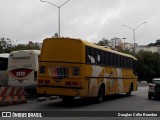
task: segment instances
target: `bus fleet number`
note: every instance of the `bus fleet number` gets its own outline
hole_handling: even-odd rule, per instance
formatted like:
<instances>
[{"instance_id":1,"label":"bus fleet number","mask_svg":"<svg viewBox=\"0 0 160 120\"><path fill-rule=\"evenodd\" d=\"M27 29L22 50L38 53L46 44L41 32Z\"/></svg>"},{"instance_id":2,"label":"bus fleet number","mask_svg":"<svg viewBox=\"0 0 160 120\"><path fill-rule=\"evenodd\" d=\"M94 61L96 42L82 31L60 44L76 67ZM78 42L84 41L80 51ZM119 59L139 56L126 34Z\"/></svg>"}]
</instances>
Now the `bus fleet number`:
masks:
<instances>
[{"instance_id":1,"label":"bus fleet number","mask_svg":"<svg viewBox=\"0 0 160 120\"><path fill-rule=\"evenodd\" d=\"M25 76L25 72L16 72L16 76L18 77L22 77Z\"/></svg>"}]
</instances>

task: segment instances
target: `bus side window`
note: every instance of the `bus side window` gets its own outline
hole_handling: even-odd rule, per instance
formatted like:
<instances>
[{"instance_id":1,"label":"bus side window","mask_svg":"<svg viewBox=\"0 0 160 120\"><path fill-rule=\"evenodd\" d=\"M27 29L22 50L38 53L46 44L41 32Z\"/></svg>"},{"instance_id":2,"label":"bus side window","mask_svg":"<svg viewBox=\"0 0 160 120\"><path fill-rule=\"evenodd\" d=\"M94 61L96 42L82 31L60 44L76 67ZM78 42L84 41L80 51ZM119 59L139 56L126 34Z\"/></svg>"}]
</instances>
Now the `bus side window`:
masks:
<instances>
[{"instance_id":1,"label":"bus side window","mask_svg":"<svg viewBox=\"0 0 160 120\"><path fill-rule=\"evenodd\" d=\"M86 47L86 63L91 63L91 48L90 47Z\"/></svg>"},{"instance_id":2,"label":"bus side window","mask_svg":"<svg viewBox=\"0 0 160 120\"><path fill-rule=\"evenodd\" d=\"M93 48L91 48L91 54L92 58L90 59L94 59L90 62L93 64L97 63L96 62L95 51L95 49Z\"/></svg>"},{"instance_id":3,"label":"bus side window","mask_svg":"<svg viewBox=\"0 0 160 120\"><path fill-rule=\"evenodd\" d=\"M101 65L105 65L105 52L103 51L101 51Z\"/></svg>"},{"instance_id":4,"label":"bus side window","mask_svg":"<svg viewBox=\"0 0 160 120\"><path fill-rule=\"evenodd\" d=\"M114 65L113 53L110 53L110 64L111 66Z\"/></svg>"},{"instance_id":5,"label":"bus side window","mask_svg":"<svg viewBox=\"0 0 160 120\"><path fill-rule=\"evenodd\" d=\"M130 67L132 70L133 66L133 60L134 59L130 58Z\"/></svg>"},{"instance_id":6,"label":"bus side window","mask_svg":"<svg viewBox=\"0 0 160 120\"><path fill-rule=\"evenodd\" d=\"M123 58L124 57L120 56L120 67L123 68Z\"/></svg>"},{"instance_id":7,"label":"bus side window","mask_svg":"<svg viewBox=\"0 0 160 120\"><path fill-rule=\"evenodd\" d=\"M117 62L118 60L117 65L119 67L121 67L121 59L120 55L117 55Z\"/></svg>"},{"instance_id":8,"label":"bus side window","mask_svg":"<svg viewBox=\"0 0 160 120\"><path fill-rule=\"evenodd\" d=\"M95 56L95 60L96 64L100 65L101 63L101 54L100 50L96 49L95 50L95 54L96 52Z\"/></svg>"},{"instance_id":9,"label":"bus side window","mask_svg":"<svg viewBox=\"0 0 160 120\"><path fill-rule=\"evenodd\" d=\"M123 64L126 69L127 66L126 57L123 57L123 61L124 63Z\"/></svg>"},{"instance_id":10,"label":"bus side window","mask_svg":"<svg viewBox=\"0 0 160 120\"><path fill-rule=\"evenodd\" d=\"M133 60L133 72L136 76L137 74L137 61L135 60Z\"/></svg>"},{"instance_id":11,"label":"bus side window","mask_svg":"<svg viewBox=\"0 0 160 120\"><path fill-rule=\"evenodd\" d=\"M107 52L105 54L105 63L106 65L110 65L110 54L111 53Z\"/></svg>"},{"instance_id":12,"label":"bus side window","mask_svg":"<svg viewBox=\"0 0 160 120\"><path fill-rule=\"evenodd\" d=\"M117 55L115 54L113 54L113 66L117 66Z\"/></svg>"},{"instance_id":13,"label":"bus side window","mask_svg":"<svg viewBox=\"0 0 160 120\"><path fill-rule=\"evenodd\" d=\"M127 56L127 68L129 68L129 58Z\"/></svg>"}]
</instances>

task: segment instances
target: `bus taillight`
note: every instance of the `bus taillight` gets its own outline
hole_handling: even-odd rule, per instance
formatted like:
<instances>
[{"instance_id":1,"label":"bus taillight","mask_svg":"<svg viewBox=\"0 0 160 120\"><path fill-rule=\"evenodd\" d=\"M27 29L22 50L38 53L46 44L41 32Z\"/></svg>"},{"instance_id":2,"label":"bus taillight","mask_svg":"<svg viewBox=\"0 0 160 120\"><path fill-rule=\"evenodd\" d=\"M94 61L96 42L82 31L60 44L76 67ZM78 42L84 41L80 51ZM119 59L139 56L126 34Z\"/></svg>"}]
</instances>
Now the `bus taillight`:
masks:
<instances>
[{"instance_id":1,"label":"bus taillight","mask_svg":"<svg viewBox=\"0 0 160 120\"><path fill-rule=\"evenodd\" d=\"M78 83L79 82L73 82L72 85L76 85L77 87Z\"/></svg>"},{"instance_id":2,"label":"bus taillight","mask_svg":"<svg viewBox=\"0 0 160 120\"><path fill-rule=\"evenodd\" d=\"M45 80L45 83L48 84L50 83L50 80Z\"/></svg>"},{"instance_id":3,"label":"bus taillight","mask_svg":"<svg viewBox=\"0 0 160 120\"><path fill-rule=\"evenodd\" d=\"M67 81L66 80L65 85L70 86L77 86L82 87L82 82L73 82Z\"/></svg>"},{"instance_id":4,"label":"bus taillight","mask_svg":"<svg viewBox=\"0 0 160 120\"><path fill-rule=\"evenodd\" d=\"M66 85L71 85L71 82L70 81L66 81Z\"/></svg>"},{"instance_id":5,"label":"bus taillight","mask_svg":"<svg viewBox=\"0 0 160 120\"><path fill-rule=\"evenodd\" d=\"M38 80L38 83L43 83L45 81L42 80Z\"/></svg>"}]
</instances>

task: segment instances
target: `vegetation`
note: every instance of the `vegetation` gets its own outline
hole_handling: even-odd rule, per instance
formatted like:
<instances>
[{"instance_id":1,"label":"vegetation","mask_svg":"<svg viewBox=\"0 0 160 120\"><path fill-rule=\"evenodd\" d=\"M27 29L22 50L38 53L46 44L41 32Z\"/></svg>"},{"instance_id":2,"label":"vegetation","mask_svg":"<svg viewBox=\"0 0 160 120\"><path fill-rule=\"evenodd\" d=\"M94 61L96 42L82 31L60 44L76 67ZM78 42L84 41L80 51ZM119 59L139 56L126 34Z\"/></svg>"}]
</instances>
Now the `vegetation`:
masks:
<instances>
[{"instance_id":1,"label":"vegetation","mask_svg":"<svg viewBox=\"0 0 160 120\"><path fill-rule=\"evenodd\" d=\"M155 53L143 51L140 51L140 52L135 55L135 56L138 60L138 66L137 70L138 76L139 81L146 80L144 81L151 82L152 79L156 77L160 77L160 55L159 53ZM122 49L121 52L129 54L134 55L133 52L129 52L128 50L123 51Z\"/></svg>"},{"instance_id":2,"label":"vegetation","mask_svg":"<svg viewBox=\"0 0 160 120\"><path fill-rule=\"evenodd\" d=\"M6 53L10 52L13 46L12 41L8 38L0 38L0 53Z\"/></svg>"},{"instance_id":3,"label":"vegetation","mask_svg":"<svg viewBox=\"0 0 160 120\"><path fill-rule=\"evenodd\" d=\"M156 77L160 77L160 54L156 52L156 53L149 52L145 51L140 51L138 54L137 52L135 56L138 60L138 66L137 70L138 76L139 81L146 80L144 81L151 82L152 79ZM122 49L121 52L133 55L135 54L133 52L129 52L128 50L123 51Z\"/></svg>"},{"instance_id":4,"label":"vegetation","mask_svg":"<svg viewBox=\"0 0 160 120\"><path fill-rule=\"evenodd\" d=\"M146 46L156 46L160 45L160 39L158 39L158 41L157 39L155 43L151 43Z\"/></svg>"},{"instance_id":5,"label":"vegetation","mask_svg":"<svg viewBox=\"0 0 160 120\"><path fill-rule=\"evenodd\" d=\"M152 78L156 77L160 77L160 54L158 53L154 53L141 51L141 53L140 51L137 55L136 53L136 57L138 60L138 71L137 69L139 80L146 80L147 82L151 82Z\"/></svg>"},{"instance_id":6,"label":"vegetation","mask_svg":"<svg viewBox=\"0 0 160 120\"><path fill-rule=\"evenodd\" d=\"M104 46L108 46L109 41L107 39L103 38L102 37L102 41L101 39L97 44L98 45Z\"/></svg>"},{"instance_id":7,"label":"vegetation","mask_svg":"<svg viewBox=\"0 0 160 120\"><path fill-rule=\"evenodd\" d=\"M17 45L13 44L12 40L8 38L0 38L0 53L10 53L12 51L19 50L23 50L36 49L40 49L37 43L29 42L29 43L25 45L26 44L19 44Z\"/></svg>"}]
</instances>

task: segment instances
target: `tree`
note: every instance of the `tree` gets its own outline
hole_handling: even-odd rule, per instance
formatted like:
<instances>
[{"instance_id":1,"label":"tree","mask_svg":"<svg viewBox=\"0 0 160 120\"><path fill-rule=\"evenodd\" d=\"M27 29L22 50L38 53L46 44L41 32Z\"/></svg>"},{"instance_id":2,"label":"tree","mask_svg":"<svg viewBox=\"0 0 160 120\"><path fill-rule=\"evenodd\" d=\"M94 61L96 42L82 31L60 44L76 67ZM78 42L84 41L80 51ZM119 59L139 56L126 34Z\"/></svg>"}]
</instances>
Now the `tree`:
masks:
<instances>
[{"instance_id":1,"label":"tree","mask_svg":"<svg viewBox=\"0 0 160 120\"><path fill-rule=\"evenodd\" d=\"M58 36L59 38L58 33L55 33L53 37L52 35L52 38L57 38Z\"/></svg>"},{"instance_id":2,"label":"tree","mask_svg":"<svg viewBox=\"0 0 160 120\"><path fill-rule=\"evenodd\" d=\"M155 46L155 43L151 43L146 46Z\"/></svg>"},{"instance_id":3,"label":"tree","mask_svg":"<svg viewBox=\"0 0 160 120\"><path fill-rule=\"evenodd\" d=\"M159 53L155 53L143 51L139 51L141 52L137 53L135 57L136 57L138 61L137 65L138 63L138 70L137 68L138 78L140 80L146 80L147 82L151 82L152 79L156 77L160 77L160 55ZM122 50L121 52L128 54L134 55L133 54L133 52L126 51Z\"/></svg>"},{"instance_id":4,"label":"tree","mask_svg":"<svg viewBox=\"0 0 160 120\"><path fill-rule=\"evenodd\" d=\"M8 53L12 50L13 46L12 40L8 38L0 38L0 53Z\"/></svg>"},{"instance_id":5,"label":"tree","mask_svg":"<svg viewBox=\"0 0 160 120\"><path fill-rule=\"evenodd\" d=\"M101 38L103 39L99 41L98 44L99 45L104 46L108 46L109 42L106 38Z\"/></svg>"},{"instance_id":6,"label":"tree","mask_svg":"<svg viewBox=\"0 0 160 120\"><path fill-rule=\"evenodd\" d=\"M12 51L21 50L29 50L34 49L39 50L41 48L36 44L38 43L34 43L30 44L26 44L28 45L23 44L19 44L13 47Z\"/></svg>"},{"instance_id":7,"label":"tree","mask_svg":"<svg viewBox=\"0 0 160 120\"><path fill-rule=\"evenodd\" d=\"M138 76L140 80L147 80L145 81L151 82L151 80L155 77L160 77L160 69L159 71L160 65L160 54L158 53L154 53L142 51L140 52L136 55L136 57L138 60Z\"/></svg>"},{"instance_id":8,"label":"tree","mask_svg":"<svg viewBox=\"0 0 160 120\"><path fill-rule=\"evenodd\" d=\"M39 43L34 43L31 41L30 40L29 44L24 45L26 44L22 44L14 45L11 39L7 38L0 38L0 53L10 53L11 51L22 50L26 50L35 49L39 50L40 48L38 44Z\"/></svg>"}]
</instances>

